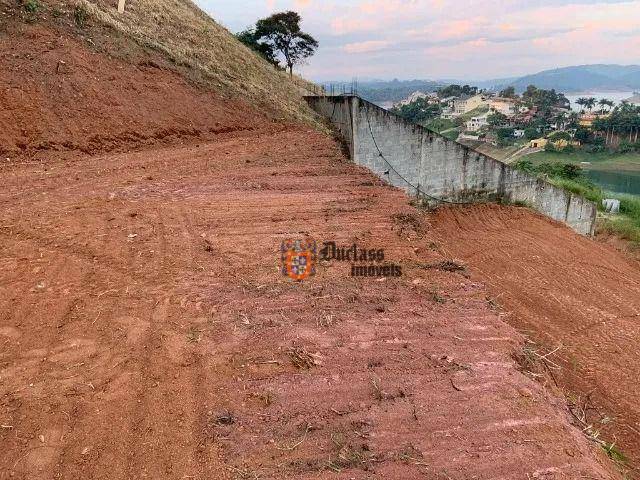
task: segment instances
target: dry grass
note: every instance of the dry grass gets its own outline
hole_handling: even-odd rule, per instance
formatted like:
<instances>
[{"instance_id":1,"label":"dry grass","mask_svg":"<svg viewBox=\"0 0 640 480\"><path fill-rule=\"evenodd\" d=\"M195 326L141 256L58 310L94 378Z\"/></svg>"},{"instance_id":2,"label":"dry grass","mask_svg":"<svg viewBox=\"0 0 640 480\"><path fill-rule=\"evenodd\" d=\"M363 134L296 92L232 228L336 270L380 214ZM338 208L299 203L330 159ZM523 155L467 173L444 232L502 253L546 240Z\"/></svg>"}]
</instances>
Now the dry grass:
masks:
<instances>
[{"instance_id":1,"label":"dry grass","mask_svg":"<svg viewBox=\"0 0 640 480\"><path fill-rule=\"evenodd\" d=\"M134 40L143 46L160 52L179 67L186 67L191 73L192 78L197 79L216 92L230 98L240 98L257 107L283 119L314 122L314 115L301 97L307 93L304 87L312 85L299 77L289 78L287 74L277 70L241 43L228 31L217 23L189 0L139 0L127 2L125 14L118 14L114 2L78 0L78 4L86 11L89 17L111 27Z\"/></svg>"}]
</instances>

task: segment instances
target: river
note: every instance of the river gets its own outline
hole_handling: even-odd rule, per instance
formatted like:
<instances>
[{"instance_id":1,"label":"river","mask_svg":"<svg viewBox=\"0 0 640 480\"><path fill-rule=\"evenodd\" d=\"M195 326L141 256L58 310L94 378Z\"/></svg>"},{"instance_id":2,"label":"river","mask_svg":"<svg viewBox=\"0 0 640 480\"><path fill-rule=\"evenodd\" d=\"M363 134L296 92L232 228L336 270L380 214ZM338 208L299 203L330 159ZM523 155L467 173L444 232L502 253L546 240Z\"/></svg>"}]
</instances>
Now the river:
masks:
<instances>
[{"instance_id":1,"label":"river","mask_svg":"<svg viewBox=\"0 0 640 480\"><path fill-rule=\"evenodd\" d=\"M591 180L605 190L617 193L640 195L640 172L620 171L585 170L585 175Z\"/></svg>"}]
</instances>

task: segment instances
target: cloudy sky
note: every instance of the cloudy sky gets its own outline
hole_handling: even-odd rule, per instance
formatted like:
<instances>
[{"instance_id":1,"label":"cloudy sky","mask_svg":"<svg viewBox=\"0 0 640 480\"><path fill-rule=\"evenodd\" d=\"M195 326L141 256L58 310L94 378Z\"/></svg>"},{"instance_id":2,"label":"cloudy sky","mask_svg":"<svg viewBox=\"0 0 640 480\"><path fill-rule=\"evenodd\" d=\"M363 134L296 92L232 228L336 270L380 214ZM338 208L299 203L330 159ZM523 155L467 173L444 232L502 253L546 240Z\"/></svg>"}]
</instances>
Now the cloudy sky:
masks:
<instances>
[{"instance_id":1,"label":"cloudy sky","mask_svg":"<svg viewBox=\"0 0 640 480\"><path fill-rule=\"evenodd\" d=\"M640 1L593 0L293 0L196 0L200 7L233 32L241 30L274 11L295 10L303 16L303 29L318 39L321 48L302 70L303 75L316 80L333 80L357 78L407 79L418 78L440 79L445 78L489 79L527 74L550 68L591 63L640 64Z\"/></svg>"}]
</instances>

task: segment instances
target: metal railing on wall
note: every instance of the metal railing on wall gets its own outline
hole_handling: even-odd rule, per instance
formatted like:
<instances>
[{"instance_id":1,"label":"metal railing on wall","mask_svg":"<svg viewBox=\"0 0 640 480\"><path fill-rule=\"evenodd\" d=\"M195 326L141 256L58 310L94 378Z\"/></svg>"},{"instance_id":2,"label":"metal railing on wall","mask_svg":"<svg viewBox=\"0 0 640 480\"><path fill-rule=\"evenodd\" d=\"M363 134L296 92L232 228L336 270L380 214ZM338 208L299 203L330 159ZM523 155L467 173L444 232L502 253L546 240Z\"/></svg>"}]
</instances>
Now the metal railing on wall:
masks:
<instances>
[{"instance_id":1,"label":"metal railing on wall","mask_svg":"<svg viewBox=\"0 0 640 480\"><path fill-rule=\"evenodd\" d=\"M354 79L350 82L345 82L329 83L321 84L326 92L326 95L334 96L335 95L358 95L358 83L357 79Z\"/></svg>"}]
</instances>

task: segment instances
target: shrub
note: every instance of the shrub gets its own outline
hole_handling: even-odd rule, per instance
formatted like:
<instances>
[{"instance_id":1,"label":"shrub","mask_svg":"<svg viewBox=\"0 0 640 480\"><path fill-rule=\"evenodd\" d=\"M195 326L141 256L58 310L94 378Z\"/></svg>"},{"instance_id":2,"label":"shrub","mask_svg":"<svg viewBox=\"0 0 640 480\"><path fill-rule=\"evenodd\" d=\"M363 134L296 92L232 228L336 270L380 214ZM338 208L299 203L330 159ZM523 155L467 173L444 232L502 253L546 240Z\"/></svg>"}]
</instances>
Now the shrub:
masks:
<instances>
[{"instance_id":1,"label":"shrub","mask_svg":"<svg viewBox=\"0 0 640 480\"><path fill-rule=\"evenodd\" d=\"M23 6L24 10L28 13L34 14L35 13L39 10L40 6L40 5L37 0L26 0Z\"/></svg>"},{"instance_id":2,"label":"shrub","mask_svg":"<svg viewBox=\"0 0 640 480\"><path fill-rule=\"evenodd\" d=\"M512 164L513 167L521 171L529 173L536 173L536 168L531 160L523 159Z\"/></svg>"},{"instance_id":3,"label":"shrub","mask_svg":"<svg viewBox=\"0 0 640 480\"><path fill-rule=\"evenodd\" d=\"M84 28L88 14L86 9L83 4L77 4L74 10L74 20L76 25L80 28Z\"/></svg>"},{"instance_id":4,"label":"shrub","mask_svg":"<svg viewBox=\"0 0 640 480\"><path fill-rule=\"evenodd\" d=\"M591 143L594 141L594 136L592 132L588 129L583 127L578 127L574 135L574 138L584 144Z\"/></svg>"},{"instance_id":5,"label":"shrub","mask_svg":"<svg viewBox=\"0 0 640 480\"><path fill-rule=\"evenodd\" d=\"M551 134L550 134L548 138L553 141L564 139L565 140L571 140L571 136L568 132L562 131L558 131Z\"/></svg>"},{"instance_id":6,"label":"shrub","mask_svg":"<svg viewBox=\"0 0 640 480\"><path fill-rule=\"evenodd\" d=\"M592 153L597 153L604 152L606 149L604 145L588 144L582 147L582 148L585 152Z\"/></svg>"},{"instance_id":7,"label":"shrub","mask_svg":"<svg viewBox=\"0 0 640 480\"><path fill-rule=\"evenodd\" d=\"M538 138L540 134L538 130L539 129L537 129L533 127L529 127L524 130L524 135L527 140L533 140Z\"/></svg>"},{"instance_id":8,"label":"shrub","mask_svg":"<svg viewBox=\"0 0 640 480\"><path fill-rule=\"evenodd\" d=\"M619 153L630 153L634 151L635 149L635 144L625 140L624 140L622 141L621 141L617 149L618 154Z\"/></svg>"}]
</instances>

